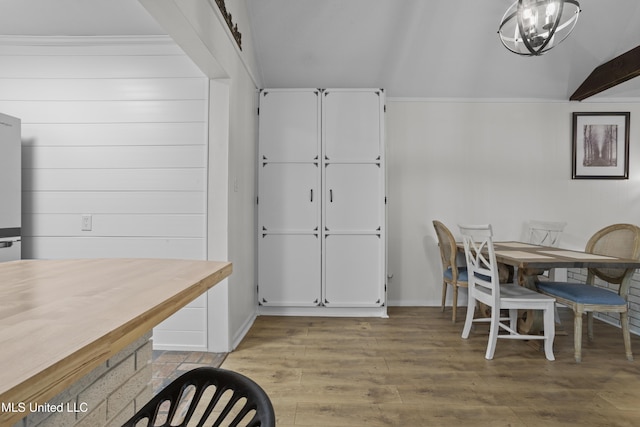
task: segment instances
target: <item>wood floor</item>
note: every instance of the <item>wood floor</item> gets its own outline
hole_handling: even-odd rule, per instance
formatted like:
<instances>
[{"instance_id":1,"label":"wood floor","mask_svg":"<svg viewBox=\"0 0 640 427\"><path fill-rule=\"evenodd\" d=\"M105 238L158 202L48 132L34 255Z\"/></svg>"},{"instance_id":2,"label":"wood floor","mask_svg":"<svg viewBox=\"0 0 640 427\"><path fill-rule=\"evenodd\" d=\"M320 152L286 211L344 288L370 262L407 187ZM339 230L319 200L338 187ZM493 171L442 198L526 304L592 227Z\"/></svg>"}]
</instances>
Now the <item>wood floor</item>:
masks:
<instances>
[{"instance_id":1,"label":"wood floor","mask_svg":"<svg viewBox=\"0 0 640 427\"><path fill-rule=\"evenodd\" d=\"M154 350L152 362L152 380L153 394L155 395L182 374L199 367L206 366L219 367L227 355L226 353L195 352L187 351L170 351Z\"/></svg>"},{"instance_id":2,"label":"wood floor","mask_svg":"<svg viewBox=\"0 0 640 427\"><path fill-rule=\"evenodd\" d=\"M475 328L467 341L460 338L463 321L452 325L450 308L444 314L437 308L389 308L389 319L367 318L259 317L239 347L224 359L222 367L240 372L252 378L266 390L274 404L278 427L433 426L638 426L640 422L640 340L635 335L631 341L639 361L627 362L621 332L615 327L595 321L595 343L583 342L583 360L580 365L574 362L571 312L560 311L568 335L557 336L554 347L556 362L547 361L543 353L524 341L499 340L494 360L484 360L488 330L483 324ZM460 309L459 319L464 319L464 309Z\"/></svg>"}]
</instances>

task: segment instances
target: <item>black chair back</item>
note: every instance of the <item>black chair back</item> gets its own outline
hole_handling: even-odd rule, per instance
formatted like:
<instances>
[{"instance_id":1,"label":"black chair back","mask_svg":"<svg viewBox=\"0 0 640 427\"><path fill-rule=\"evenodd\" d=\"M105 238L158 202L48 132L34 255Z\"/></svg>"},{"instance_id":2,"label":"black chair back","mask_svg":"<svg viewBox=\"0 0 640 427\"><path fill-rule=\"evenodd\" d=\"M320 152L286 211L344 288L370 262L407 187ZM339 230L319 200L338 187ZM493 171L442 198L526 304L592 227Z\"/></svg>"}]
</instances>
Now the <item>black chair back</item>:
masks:
<instances>
[{"instance_id":1,"label":"black chair back","mask_svg":"<svg viewBox=\"0 0 640 427\"><path fill-rule=\"evenodd\" d=\"M123 427L155 427L162 426L183 427L188 425L211 426L275 427L275 413L269 398L263 389L256 383L247 377L235 372L211 367L202 367L189 371L172 382L136 413Z\"/></svg>"}]
</instances>

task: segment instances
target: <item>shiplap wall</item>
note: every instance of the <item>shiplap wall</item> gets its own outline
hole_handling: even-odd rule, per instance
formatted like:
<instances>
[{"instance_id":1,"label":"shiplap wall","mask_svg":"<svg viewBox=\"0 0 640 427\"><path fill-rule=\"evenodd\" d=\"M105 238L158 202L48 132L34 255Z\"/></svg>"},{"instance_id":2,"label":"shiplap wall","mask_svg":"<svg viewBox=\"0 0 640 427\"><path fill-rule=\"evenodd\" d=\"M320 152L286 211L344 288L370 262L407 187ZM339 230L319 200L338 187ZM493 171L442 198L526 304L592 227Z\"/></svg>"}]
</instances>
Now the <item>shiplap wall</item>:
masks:
<instances>
[{"instance_id":1,"label":"shiplap wall","mask_svg":"<svg viewBox=\"0 0 640 427\"><path fill-rule=\"evenodd\" d=\"M0 111L22 119L23 163L23 258L141 257L206 259L206 207L208 80L175 43L166 37L140 38L0 39ZM206 299L204 295L154 330L154 345L163 348L206 349ZM92 215L92 231L81 230L81 215Z\"/></svg>"}]
</instances>

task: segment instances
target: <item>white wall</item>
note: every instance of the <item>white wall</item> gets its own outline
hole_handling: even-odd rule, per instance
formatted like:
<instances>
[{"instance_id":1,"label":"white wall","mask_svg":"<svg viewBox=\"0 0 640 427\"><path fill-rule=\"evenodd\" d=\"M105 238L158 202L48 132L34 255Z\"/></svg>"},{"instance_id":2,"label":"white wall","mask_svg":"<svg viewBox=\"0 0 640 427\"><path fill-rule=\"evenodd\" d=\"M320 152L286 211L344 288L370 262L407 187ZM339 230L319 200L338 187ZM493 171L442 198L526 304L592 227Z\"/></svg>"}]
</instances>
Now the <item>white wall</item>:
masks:
<instances>
[{"instance_id":1,"label":"white wall","mask_svg":"<svg viewBox=\"0 0 640 427\"><path fill-rule=\"evenodd\" d=\"M564 221L568 223L561 241L562 247L582 249L591 235L604 226L619 222L640 223L640 104L498 102L476 102L409 99L392 99L387 101L387 117L389 248L389 273L394 275L389 285L389 305L439 305L441 296L441 266L432 219L442 220L458 237L457 223L492 223L496 239L523 239L524 222L531 219ZM580 111L631 111L630 180L571 180L571 113ZM640 315L636 310L632 322L640 326ZM631 291L640 296L639 288Z\"/></svg>"},{"instance_id":2,"label":"white wall","mask_svg":"<svg viewBox=\"0 0 640 427\"><path fill-rule=\"evenodd\" d=\"M228 258L233 264L233 273L226 283L214 290L218 304L221 297L227 300L228 318L229 350L237 345L251 325L256 315L256 264L256 209L257 115L257 88L260 84L256 76L251 33L244 1L227 2L227 8L242 34L242 51L231 36L215 2L203 0L139 0L143 5L172 36L182 48L210 78L223 81L228 87L228 177L228 232L227 236ZM210 223L209 244L210 251L219 251L216 235L220 230L213 231L216 226ZM215 323L219 312L211 312L210 324ZM214 215L209 218L210 222L221 217ZM223 148L216 142L217 151Z\"/></svg>"},{"instance_id":3,"label":"white wall","mask_svg":"<svg viewBox=\"0 0 640 427\"><path fill-rule=\"evenodd\" d=\"M215 351L227 351L236 346L256 316L256 266L255 223L257 120L257 81L245 2L231 2L227 6L243 34L243 50L237 48L215 3L204 0L139 0L176 41L168 54L164 45L132 46L130 37L117 40L115 44L77 54L69 44L72 54L51 53L50 46L67 39L48 40L40 52L28 42L20 44L0 40L0 110L26 118L33 112L41 116L35 122L47 136L65 128L58 141L27 157L38 172L39 191L27 190L25 254L32 257L103 256L205 257L226 254L234 266L234 272L209 301L227 309L206 312L206 297L198 301L198 316L175 316L174 334L166 338L172 342L185 337L186 321L223 328L209 332L209 344L215 341ZM228 156L226 184L216 181L216 191L207 191L207 161L218 166L220 161L206 156L208 123L228 127L225 131L213 130L214 135L226 135L227 141L216 140L215 152ZM227 99L225 123L211 119L206 93L209 83L203 76L223 82ZM93 237L79 231L80 214L93 214ZM61 169L62 189L49 186L49 169ZM34 135L25 144L40 143L42 134ZM228 199L219 198L227 184ZM220 217L228 224L211 224ZM152 153L146 151L147 145L157 146ZM153 169L160 171L163 179L152 173ZM207 207L217 211L208 216ZM199 344L207 342L198 334ZM92 172L98 166L106 171ZM191 78L201 79L195 86ZM156 331L155 343L161 340Z\"/></svg>"},{"instance_id":4,"label":"white wall","mask_svg":"<svg viewBox=\"0 0 640 427\"><path fill-rule=\"evenodd\" d=\"M151 38L66 38L5 39L0 46L0 111L22 118L23 163L23 258L143 257L204 259L206 255L206 207L208 80L169 37ZM160 346L169 343L206 350L206 300L203 296L157 329L153 340ZM92 215L92 231L81 230L82 214Z\"/></svg>"}]
</instances>

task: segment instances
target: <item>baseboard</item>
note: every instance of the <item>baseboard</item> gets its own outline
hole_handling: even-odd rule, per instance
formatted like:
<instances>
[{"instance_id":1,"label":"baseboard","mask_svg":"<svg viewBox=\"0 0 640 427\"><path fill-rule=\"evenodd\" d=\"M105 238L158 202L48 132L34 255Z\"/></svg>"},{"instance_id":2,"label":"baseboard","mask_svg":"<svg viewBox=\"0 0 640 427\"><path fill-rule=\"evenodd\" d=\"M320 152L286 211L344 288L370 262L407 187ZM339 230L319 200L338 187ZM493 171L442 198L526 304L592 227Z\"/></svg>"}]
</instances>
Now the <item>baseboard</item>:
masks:
<instances>
[{"instance_id":1,"label":"baseboard","mask_svg":"<svg viewBox=\"0 0 640 427\"><path fill-rule=\"evenodd\" d=\"M388 318L386 307L359 307L355 308L351 307L285 307L261 306L257 308L260 316L295 316L302 317L306 316L315 317L373 317Z\"/></svg>"},{"instance_id":2,"label":"baseboard","mask_svg":"<svg viewBox=\"0 0 640 427\"><path fill-rule=\"evenodd\" d=\"M597 311L594 314L594 319L596 319L619 329L621 329L621 326L619 321L615 321L612 319L608 317L604 316L599 316ZM640 330L639 330L631 325L629 326L630 334L637 336L640 336ZM584 321L583 322L583 328L584 328L586 324L586 320Z\"/></svg>"},{"instance_id":3,"label":"baseboard","mask_svg":"<svg viewBox=\"0 0 640 427\"><path fill-rule=\"evenodd\" d=\"M410 300L389 300L389 306L392 307L396 306L397 307L438 307L442 304L440 300L427 301L421 300L422 301ZM457 302L460 307L463 301L465 306L466 306L466 299L462 301ZM450 301L446 301L450 305Z\"/></svg>"},{"instance_id":4,"label":"baseboard","mask_svg":"<svg viewBox=\"0 0 640 427\"><path fill-rule=\"evenodd\" d=\"M232 339L232 346L231 351L235 350L236 348L241 342L249 331L256 319L258 315L257 311L253 311L251 315L247 318L239 330L234 333Z\"/></svg>"},{"instance_id":5,"label":"baseboard","mask_svg":"<svg viewBox=\"0 0 640 427\"><path fill-rule=\"evenodd\" d=\"M207 352L208 350L206 346L176 345L155 345L155 342L153 345L153 350L166 351L174 351L195 352Z\"/></svg>"}]
</instances>

